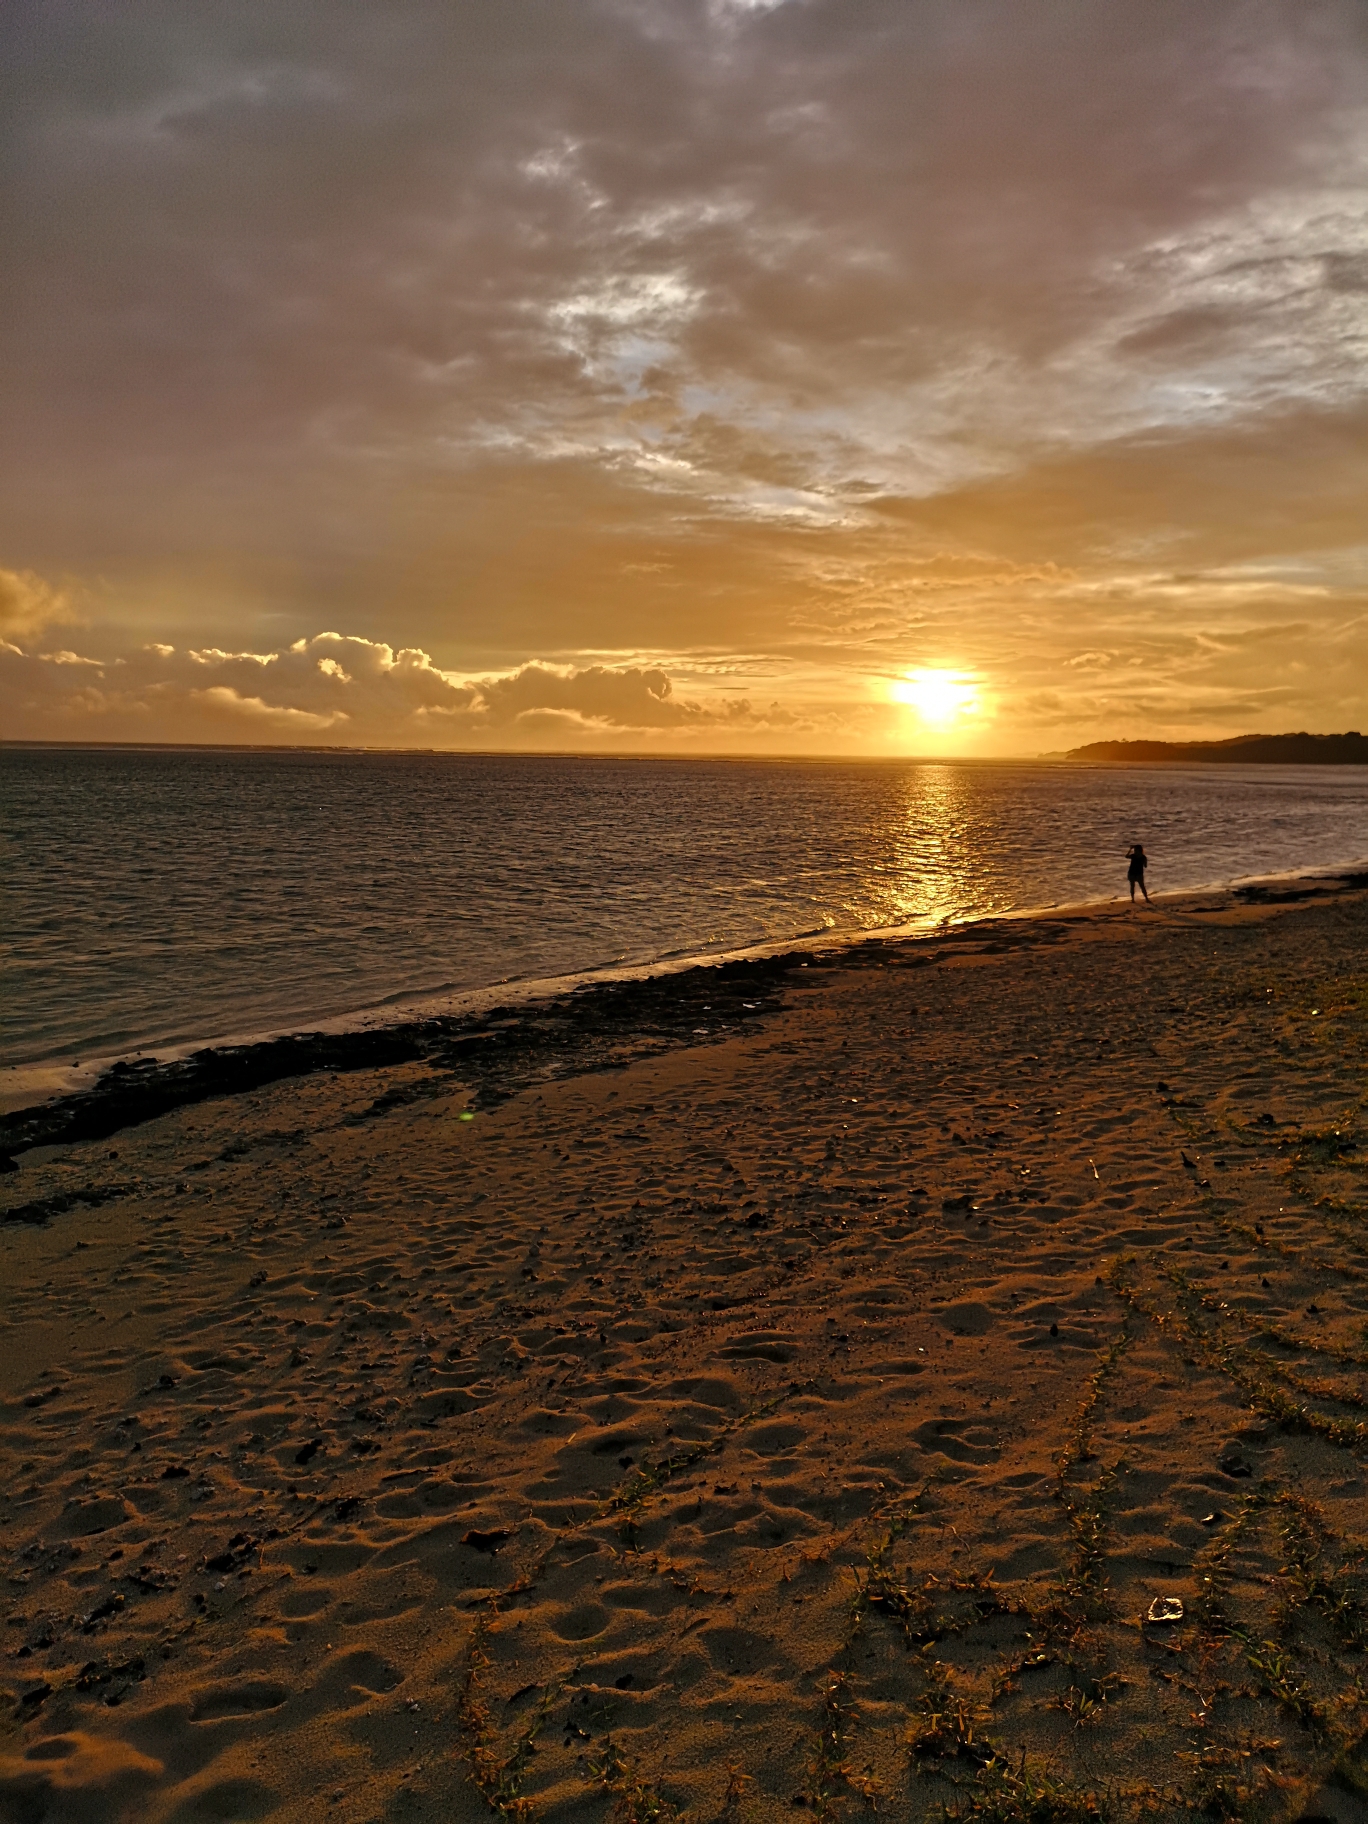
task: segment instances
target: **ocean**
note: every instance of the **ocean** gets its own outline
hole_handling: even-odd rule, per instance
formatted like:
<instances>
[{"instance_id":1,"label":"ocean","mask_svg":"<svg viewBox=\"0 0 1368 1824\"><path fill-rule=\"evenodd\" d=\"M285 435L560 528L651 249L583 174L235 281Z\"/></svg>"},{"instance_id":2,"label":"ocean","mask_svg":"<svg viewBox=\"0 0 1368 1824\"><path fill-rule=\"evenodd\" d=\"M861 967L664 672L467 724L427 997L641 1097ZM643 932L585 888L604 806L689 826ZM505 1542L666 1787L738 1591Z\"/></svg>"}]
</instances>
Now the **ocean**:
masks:
<instances>
[{"instance_id":1,"label":"ocean","mask_svg":"<svg viewBox=\"0 0 1368 1824\"><path fill-rule=\"evenodd\" d=\"M359 1016L400 1018L418 1000L709 955L765 943L980 916L1124 895L1128 845L1145 844L1155 893L1368 862L1368 768L1088 767L1056 763L829 763L237 751L0 748L5 996L0 1054L10 1093L40 1067L70 1066Z\"/></svg>"}]
</instances>

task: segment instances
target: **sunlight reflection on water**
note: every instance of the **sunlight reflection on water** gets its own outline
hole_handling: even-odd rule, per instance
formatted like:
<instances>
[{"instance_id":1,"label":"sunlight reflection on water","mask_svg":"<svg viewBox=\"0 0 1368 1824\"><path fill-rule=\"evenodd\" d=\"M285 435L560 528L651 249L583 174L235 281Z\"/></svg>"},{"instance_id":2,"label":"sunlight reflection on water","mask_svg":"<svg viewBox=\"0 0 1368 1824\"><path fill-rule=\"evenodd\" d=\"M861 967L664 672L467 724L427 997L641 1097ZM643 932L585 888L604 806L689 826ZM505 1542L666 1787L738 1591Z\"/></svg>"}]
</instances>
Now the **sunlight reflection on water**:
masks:
<instances>
[{"instance_id":1,"label":"sunlight reflection on water","mask_svg":"<svg viewBox=\"0 0 1368 1824\"><path fill-rule=\"evenodd\" d=\"M906 784L904 809L887 834L891 858L890 922L945 919L976 903L979 910L997 909L995 896L984 896L982 879L976 882L974 856L984 852L983 830L976 831L963 773L947 766L922 768Z\"/></svg>"}]
</instances>

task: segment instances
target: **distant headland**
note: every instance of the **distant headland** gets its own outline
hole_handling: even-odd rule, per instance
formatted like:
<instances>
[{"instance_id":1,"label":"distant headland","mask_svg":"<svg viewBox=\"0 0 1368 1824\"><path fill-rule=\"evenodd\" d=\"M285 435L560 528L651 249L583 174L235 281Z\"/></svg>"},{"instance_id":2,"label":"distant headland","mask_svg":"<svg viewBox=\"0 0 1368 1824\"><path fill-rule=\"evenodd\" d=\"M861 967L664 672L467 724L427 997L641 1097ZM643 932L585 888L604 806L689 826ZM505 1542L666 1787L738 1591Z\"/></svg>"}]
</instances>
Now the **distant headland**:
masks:
<instances>
[{"instance_id":1,"label":"distant headland","mask_svg":"<svg viewBox=\"0 0 1368 1824\"><path fill-rule=\"evenodd\" d=\"M1179 763L1368 765L1368 738L1356 731L1340 734L1318 735L1303 732L1274 735L1244 735L1220 741L1167 742L1152 740L1102 741L1070 750L1063 756L1066 760L1095 763L1140 762Z\"/></svg>"}]
</instances>

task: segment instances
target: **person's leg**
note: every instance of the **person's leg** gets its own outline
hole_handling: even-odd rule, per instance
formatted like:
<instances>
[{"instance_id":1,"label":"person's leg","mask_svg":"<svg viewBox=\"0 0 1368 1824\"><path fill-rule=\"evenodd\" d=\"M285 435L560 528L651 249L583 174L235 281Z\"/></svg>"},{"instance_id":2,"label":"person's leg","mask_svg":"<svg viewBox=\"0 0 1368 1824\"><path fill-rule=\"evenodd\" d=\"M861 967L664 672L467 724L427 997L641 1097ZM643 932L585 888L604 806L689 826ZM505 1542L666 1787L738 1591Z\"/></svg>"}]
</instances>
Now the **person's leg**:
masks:
<instances>
[{"instance_id":1,"label":"person's leg","mask_svg":"<svg viewBox=\"0 0 1368 1824\"><path fill-rule=\"evenodd\" d=\"M1129 880L1130 901L1134 904L1135 894L1135 882L1133 878Z\"/></svg>"}]
</instances>

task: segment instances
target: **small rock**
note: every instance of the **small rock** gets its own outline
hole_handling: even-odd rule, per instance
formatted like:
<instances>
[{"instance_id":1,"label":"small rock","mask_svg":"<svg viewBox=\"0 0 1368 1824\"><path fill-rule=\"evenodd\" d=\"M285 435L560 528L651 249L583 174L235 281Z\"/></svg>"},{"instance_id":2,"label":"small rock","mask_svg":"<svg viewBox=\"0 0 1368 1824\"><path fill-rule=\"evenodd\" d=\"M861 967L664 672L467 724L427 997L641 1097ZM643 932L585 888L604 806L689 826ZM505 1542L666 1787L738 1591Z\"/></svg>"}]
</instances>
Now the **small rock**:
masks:
<instances>
[{"instance_id":1,"label":"small rock","mask_svg":"<svg viewBox=\"0 0 1368 1824\"><path fill-rule=\"evenodd\" d=\"M1178 1597L1162 1596L1153 1600L1146 1614L1145 1619L1147 1623L1168 1625L1181 1621L1184 1616L1184 1605Z\"/></svg>"}]
</instances>

